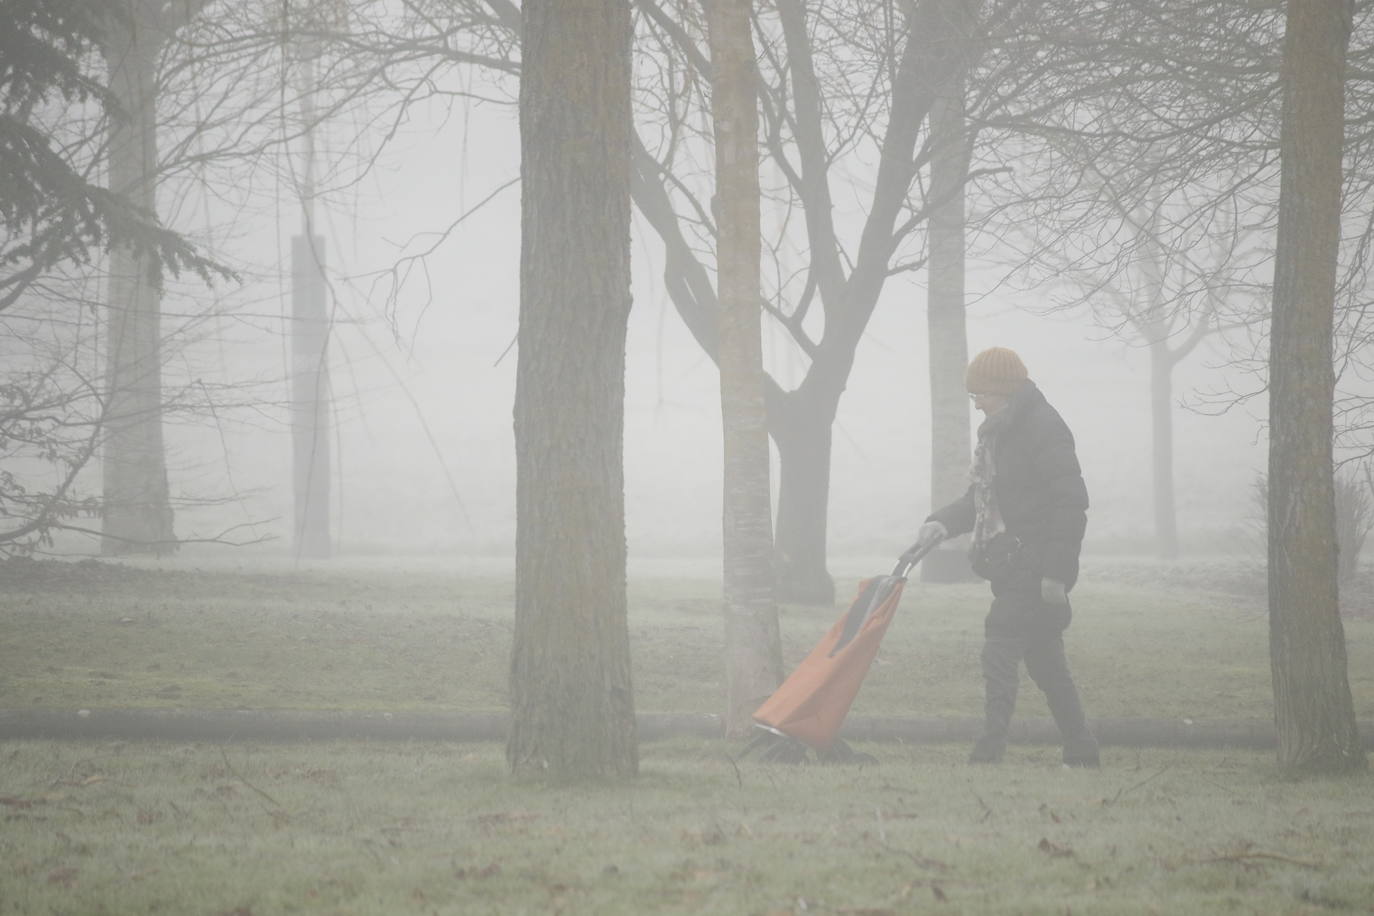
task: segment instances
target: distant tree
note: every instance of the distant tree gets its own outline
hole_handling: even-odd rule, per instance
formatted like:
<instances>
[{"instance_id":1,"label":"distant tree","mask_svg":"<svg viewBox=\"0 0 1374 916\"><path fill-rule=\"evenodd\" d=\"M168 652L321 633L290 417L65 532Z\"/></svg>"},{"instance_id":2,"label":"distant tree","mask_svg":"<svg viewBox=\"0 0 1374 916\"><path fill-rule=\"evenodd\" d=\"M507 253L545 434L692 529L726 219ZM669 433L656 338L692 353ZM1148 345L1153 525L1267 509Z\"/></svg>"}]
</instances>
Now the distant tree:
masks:
<instances>
[{"instance_id":1,"label":"distant tree","mask_svg":"<svg viewBox=\"0 0 1374 916\"><path fill-rule=\"evenodd\" d=\"M717 293L719 300L719 361L724 451L723 543L724 553L724 604L727 668L726 734L743 735L752 725L752 712L777 688L782 676L781 645L774 584L769 445L761 341L762 298L759 273L761 252L758 129L758 73L751 33L750 0L707 0L716 173L715 209L718 214L717 253Z\"/></svg>"},{"instance_id":2,"label":"distant tree","mask_svg":"<svg viewBox=\"0 0 1374 916\"><path fill-rule=\"evenodd\" d=\"M1366 760L1353 711L1343 626L1339 615L1332 451L1334 378L1332 346L1341 207L1345 58L1351 27L1349 0L1291 0L1287 5L1282 72L1281 176L1269 366L1270 438L1268 481L1270 645L1280 768L1290 772L1338 772L1364 767Z\"/></svg>"},{"instance_id":3,"label":"distant tree","mask_svg":"<svg viewBox=\"0 0 1374 916\"><path fill-rule=\"evenodd\" d=\"M107 120L128 120L117 94L107 85L96 52L113 26L123 22L122 9L103 0L0 0L0 120L0 311L11 306L28 289L60 264L86 264L102 250L129 249L145 256L154 270L176 273L188 269L206 278L226 271L179 235L161 226L155 213L98 182L95 167Z\"/></svg>"},{"instance_id":4,"label":"distant tree","mask_svg":"<svg viewBox=\"0 0 1374 916\"><path fill-rule=\"evenodd\" d=\"M180 235L164 227L146 200L101 182L101 166L110 133L126 136L133 119L127 101L101 62L100 51L130 27L129 11L122 5L84 0L0 0L0 171L0 308L8 317L0 382L0 451L6 464L0 478L0 551L26 551L49 543L54 529L82 529L102 513L101 499L81 494L78 479L97 453L110 411L108 388L97 381L94 282L104 255L112 262L138 261L148 284L188 271L206 280L233 275Z\"/></svg>"},{"instance_id":5,"label":"distant tree","mask_svg":"<svg viewBox=\"0 0 1374 916\"><path fill-rule=\"evenodd\" d=\"M1086 311L1094 324L1131 345L1144 347L1148 356L1148 399L1150 418L1150 454L1155 552L1162 559L1175 559L1180 550L1174 477L1175 449L1173 416L1179 407L1174 391L1175 370L1209 336L1247 324L1244 306L1256 297L1245 276L1254 270L1248 259L1266 260L1269 240L1259 241L1258 233L1238 227L1235 213L1219 206L1202 221L1189 209L1187 200L1148 199L1130 205L1116 200L1117 218L1123 230L1123 252L1113 252L1111 267L1070 265L1062 255L1047 251L1042 255L1042 270L1060 265L1059 288L1069 292L1053 310ZM1254 249L1262 244L1266 250L1256 256Z\"/></svg>"},{"instance_id":6,"label":"distant tree","mask_svg":"<svg viewBox=\"0 0 1374 916\"><path fill-rule=\"evenodd\" d=\"M98 450L102 393L89 374L90 329L73 330L74 321L54 327L37 316L26 313L21 303L7 311L0 340L0 359L5 366L0 386L0 557L28 553L53 544L53 533L66 527L90 525L99 510L98 500L81 494L78 480Z\"/></svg>"},{"instance_id":7,"label":"distant tree","mask_svg":"<svg viewBox=\"0 0 1374 916\"><path fill-rule=\"evenodd\" d=\"M511 672L512 723L505 753L512 770L562 779L632 776L638 766L626 607L623 454L625 341L630 304L630 55L632 32L629 0L524 0L520 102L522 201L521 295L514 423L517 473L516 610Z\"/></svg>"},{"instance_id":8,"label":"distant tree","mask_svg":"<svg viewBox=\"0 0 1374 916\"><path fill-rule=\"evenodd\" d=\"M145 252L118 247L111 252L106 357L106 427L103 445L103 554L168 553L176 548L164 446L161 335L162 277ZM165 0L119 0L101 45L109 71L109 88L126 116L111 122L108 149L109 189L143 212L157 213L158 155L157 64L168 37L202 6L205 0L176 4Z\"/></svg>"},{"instance_id":9,"label":"distant tree","mask_svg":"<svg viewBox=\"0 0 1374 916\"><path fill-rule=\"evenodd\" d=\"M1017 31L998 36L999 51L988 60L1035 61L1037 78L1021 93L1001 91L1009 101L996 120L982 123L981 164L1009 166L983 187L981 230L996 243L1003 264L1016 257L1011 274L1051 304L1036 309L1085 314L1100 328L1147 351L1149 359L1150 468L1156 553L1176 557L1179 545L1173 474L1174 369L1210 334L1261 322L1271 248L1278 112L1272 87L1277 57L1275 6L1227 2L1207 5L1129 0L1107 7L1051 2L1037 8Z\"/></svg>"}]
</instances>

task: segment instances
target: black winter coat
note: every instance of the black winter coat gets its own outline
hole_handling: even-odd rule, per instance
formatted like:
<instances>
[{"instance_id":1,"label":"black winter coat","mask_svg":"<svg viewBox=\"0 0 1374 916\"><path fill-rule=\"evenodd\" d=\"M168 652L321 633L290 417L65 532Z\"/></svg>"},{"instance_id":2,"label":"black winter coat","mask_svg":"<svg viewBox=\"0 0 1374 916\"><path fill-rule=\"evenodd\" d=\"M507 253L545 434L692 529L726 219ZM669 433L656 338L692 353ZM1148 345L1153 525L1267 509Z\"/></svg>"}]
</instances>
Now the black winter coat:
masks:
<instances>
[{"instance_id":1,"label":"black winter coat","mask_svg":"<svg viewBox=\"0 0 1374 916\"><path fill-rule=\"evenodd\" d=\"M1012 411L996 436L993 447L994 477L993 492L1007 532L1020 540L1024 550L1019 563L1032 566L1028 571L1061 581L1071 588L1077 580L1082 539L1085 531L1088 496L1076 455L1073 436L1064 420L1029 379L1015 391L1006 409ZM971 531L975 522L974 490L972 485L961 498L935 512L927 519L942 522L951 537Z\"/></svg>"}]
</instances>

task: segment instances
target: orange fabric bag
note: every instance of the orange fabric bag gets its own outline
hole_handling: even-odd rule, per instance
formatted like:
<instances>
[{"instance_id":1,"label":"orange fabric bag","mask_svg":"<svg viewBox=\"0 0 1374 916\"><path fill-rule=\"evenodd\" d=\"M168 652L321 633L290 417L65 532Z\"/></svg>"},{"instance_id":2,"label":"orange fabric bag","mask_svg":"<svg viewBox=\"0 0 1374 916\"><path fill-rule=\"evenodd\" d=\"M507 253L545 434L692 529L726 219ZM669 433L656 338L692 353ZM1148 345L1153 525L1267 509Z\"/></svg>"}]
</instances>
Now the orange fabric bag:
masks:
<instances>
[{"instance_id":1,"label":"orange fabric bag","mask_svg":"<svg viewBox=\"0 0 1374 916\"><path fill-rule=\"evenodd\" d=\"M768 730L794 738L818 750L826 749L834 740L865 678L898 605L906 582L906 576L895 574L863 580L853 604L774 693L752 714L756 724Z\"/></svg>"}]
</instances>

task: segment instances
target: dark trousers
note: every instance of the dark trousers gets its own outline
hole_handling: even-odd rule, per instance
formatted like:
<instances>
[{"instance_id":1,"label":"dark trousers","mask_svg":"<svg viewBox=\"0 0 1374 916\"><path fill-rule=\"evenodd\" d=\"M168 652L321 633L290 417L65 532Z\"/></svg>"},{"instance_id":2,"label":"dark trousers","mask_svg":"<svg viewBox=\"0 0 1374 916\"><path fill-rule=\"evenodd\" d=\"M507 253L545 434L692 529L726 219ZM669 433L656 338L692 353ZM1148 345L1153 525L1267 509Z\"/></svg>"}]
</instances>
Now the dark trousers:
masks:
<instances>
[{"instance_id":1,"label":"dark trousers","mask_svg":"<svg viewBox=\"0 0 1374 916\"><path fill-rule=\"evenodd\" d=\"M1062 634L1072 616L1069 608L1048 606L1041 601L1038 577L1032 580L993 582L994 599L985 623L985 641L981 657L985 688L985 741L999 746L1005 743L1016 702L1020 663L1024 660L1028 674L1044 694L1063 741L1065 762L1096 761L1097 745L1087 725L1084 711L1066 659Z\"/></svg>"}]
</instances>

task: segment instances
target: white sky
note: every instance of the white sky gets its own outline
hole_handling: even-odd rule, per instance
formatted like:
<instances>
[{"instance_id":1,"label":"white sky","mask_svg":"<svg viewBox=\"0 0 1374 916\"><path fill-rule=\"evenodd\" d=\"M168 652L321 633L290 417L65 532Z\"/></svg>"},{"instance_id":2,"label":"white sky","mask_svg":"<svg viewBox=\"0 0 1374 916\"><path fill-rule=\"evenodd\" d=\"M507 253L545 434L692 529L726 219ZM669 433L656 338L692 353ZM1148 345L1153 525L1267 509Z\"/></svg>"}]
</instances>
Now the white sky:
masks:
<instances>
[{"instance_id":1,"label":"white sky","mask_svg":"<svg viewBox=\"0 0 1374 916\"><path fill-rule=\"evenodd\" d=\"M472 111L465 160L457 122L435 137L418 130L390 151L385 167L359 192L334 201L322 224L340 307L332 364L341 424L335 461L336 525L343 550L468 552L513 550L515 520L511 413L517 355L513 349L518 303L519 187L509 188L457 230L427 263L428 288L418 273L404 289L399 314L399 343L381 320L381 295L364 302L367 283L341 279L385 267L396 259L398 241L436 230L518 173L518 138L510 112ZM657 242L642 224L633 247L635 301L629 329L626 416L627 528L632 555L708 554L719 549L719 411L715 370L686 332L662 289ZM869 327L841 406L834 439L830 539L832 555L894 555L907 545L927 510L929 425L924 328L924 273L892 279ZM1074 429L1092 499L1087 549L1114 549L1131 540L1144 547L1151 532L1147 356L1080 322L1020 312L1017 294L999 291L971 305L970 352L995 344L1018 349L1036 381ZM1218 418L1175 409L1178 516L1186 540L1224 547L1255 521L1251 488L1266 459L1259 404ZM180 536L201 536L245 519L276 519L256 529L280 537L274 549L290 549L290 439L285 429L228 429L228 466L238 490L251 493L243 509L183 512L177 523ZM225 488L225 458L218 431L171 429L173 492ZM265 334L235 348L227 360L229 377L282 370L282 343ZM1175 394L1220 383L1201 351L1183 366ZM269 223L253 235L265 262L299 225L287 204L280 232ZM972 275L970 297L991 280Z\"/></svg>"}]
</instances>

